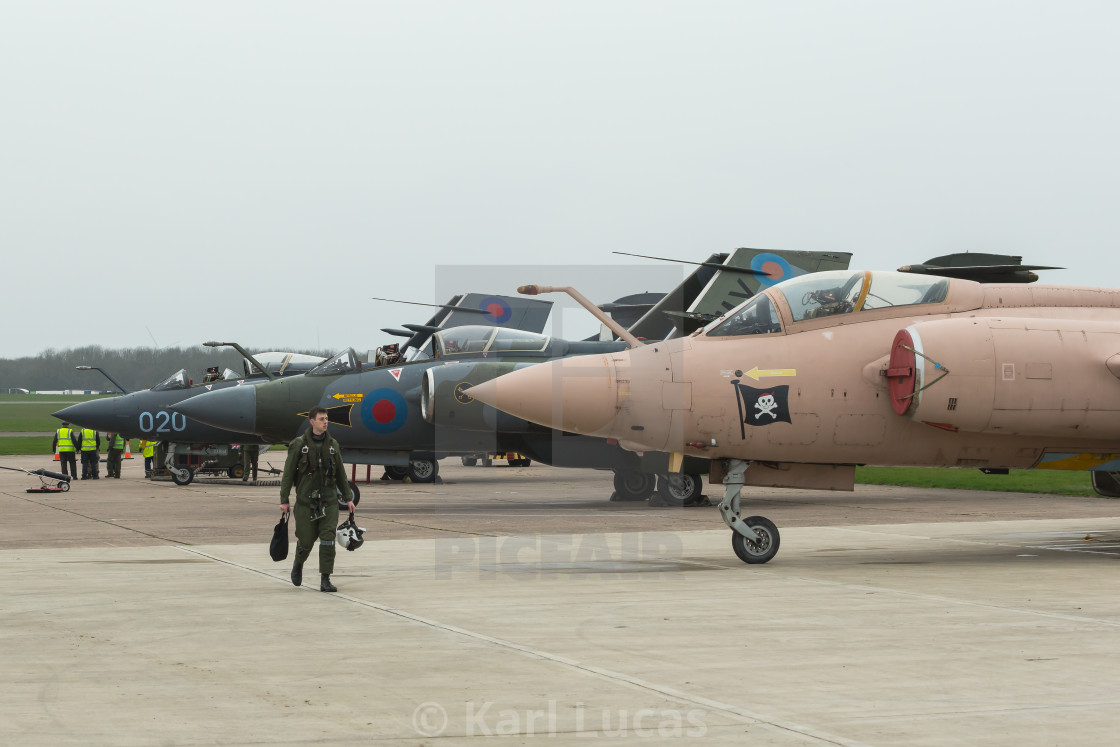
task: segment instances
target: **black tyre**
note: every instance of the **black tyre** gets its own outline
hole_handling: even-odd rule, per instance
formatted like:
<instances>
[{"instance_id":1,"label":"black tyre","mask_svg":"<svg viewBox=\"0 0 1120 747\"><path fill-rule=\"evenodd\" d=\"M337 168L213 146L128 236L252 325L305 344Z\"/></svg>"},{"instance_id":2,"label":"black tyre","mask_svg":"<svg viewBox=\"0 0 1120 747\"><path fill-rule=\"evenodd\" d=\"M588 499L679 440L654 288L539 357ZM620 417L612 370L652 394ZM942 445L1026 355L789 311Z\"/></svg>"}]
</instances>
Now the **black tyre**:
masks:
<instances>
[{"instance_id":1,"label":"black tyre","mask_svg":"<svg viewBox=\"0 0 1120 747\"><path fill-rule=\"evenodd\" d=\"M679 473L658 475L657 488L660 496L666 504L676 506L685 506L694 503L702 493L702 476L695 474Z\"/></svg>"},{"instance_id":2,"label":"black tyre","mask_svg":"<svg viewBox=\"0 0 1120 747\"><path fill-rule=\"evenodd\" d=\"M429 483L433 482L438 474L438 462L433 459L417 459L409 461L408 472L408 477L415 483Z\"/></svg>"},{"instance_id":3,"label":"black tyre","mask_svg":"<svg viewBox=\"0 0 1120 747\"><path fill-rule=\"evenodd\" d=\"M172 481L177 485L183 486L188 485L193 481L195 474L195 469L190 466L170 471Z\"/></svg>"},{"instance_id":4,"label":"black tyre","mask_svg":"<svg viewBox=\"0 0 1120 747\"><path fill-rule=\"evenodd\" d=\"M70 489L70 482L66 481L58 481L57 487L63 491L61 492L68 492Z\"/></svg>"},{"instance_id":5,"label":"black tyre","mask_svg":"<svg viewBox=\"0 0 1120 747\"><path fill-rule=\"evenodd\" d=\"M647 499L653 491L655 479L653 475L635 470L615 472L614 479L614 487L620 501L638 501Z\"/></svg>"},{"instance_id":6,"label":"black tyre","mask_svg":"<svg viewBox=\"0 0 1120 747\"><path fill-rule=\"evenodd\" d=\"M352 500L356 507L360 500L360 492L358 487L354 482L350 481L349 484L352 494ZM345 501L340 494L337 499L340 511L348 512L348 506L346 501Z\"/></svg>"},{"instance_id":7,"label":"black tyre","mask_svg":"<svg viewBox=\"0 0 1120 747\"><path fill-rule=\"evenodd\" d=\"M754 516L741 520L749 527L755 530L762 538L757 542L748 541L742 534L732 531L732 548L739 559L748 564L760 564L768 562L776 555L780 545L780 535L776 526L769 519L759 516Z\"/></svg>"},{"instance_id":8,"label":"black tyre","mask_svg":"<svg viewBox=\"0 0 1120 747\"><path fill-rule=\"evenodd\" d=\"M244 470L242 464L238 464L232 466L228 468L227 473L230 478L235 479L241 479L244 475Z\"/></svg>"},{"instance_id":9,"label":"black tyre","mask_svg":"<svg viewBox=\"0 0 1120 747\"><path fill-rule=\"evenodd\" d=\"M396 466L386 466L385 469L386 474L393 480L402 480L408 476L408 470L406 467Z\"/></svg>"},{"instance_id":10,"label":"black tyre","mask_svg":"<svg viewBox=\"0 0 1120 747\"><path fill-rule=\"evenodd\" d=\"M481 460L482 466L487 468L492 466L493 461L489 456L484 456Z\"/></svg>"},{"instance_id":11,"label":"black tyre","mask_svg":"<svg viewBox=\"0 0 1120 747\"><path fill-rule=\"evenodd\" d=\"M476 465L478 461L476 457L470 456L462 456L461 459L462 465L468 467L472 467Z\"/></svg>"},{"instance_id":12,"label":"black tyre","mask_svg":"<svg viewBox=\"0 0 1120 747\"><path fill-rule=\"evenodd\" d=\"M529 467L532 463L530 458L522 458L514 461L517 463L513 466L524 467Z\"/></svg>"}]
</instances>

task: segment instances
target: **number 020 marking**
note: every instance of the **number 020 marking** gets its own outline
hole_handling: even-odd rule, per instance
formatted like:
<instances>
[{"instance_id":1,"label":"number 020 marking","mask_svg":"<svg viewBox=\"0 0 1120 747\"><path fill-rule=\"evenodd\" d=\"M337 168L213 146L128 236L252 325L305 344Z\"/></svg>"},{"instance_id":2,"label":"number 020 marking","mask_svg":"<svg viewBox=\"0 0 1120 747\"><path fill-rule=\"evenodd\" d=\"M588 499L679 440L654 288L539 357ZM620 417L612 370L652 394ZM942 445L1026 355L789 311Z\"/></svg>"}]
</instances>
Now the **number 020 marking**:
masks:
<instances>
[{"instance_id":1,"label":"number 020 marking","mask_svg":"<svg viewBox=\"0 0 1120 747\"><path fill-rule=\"evenodd\" d=\"M173 431L181 432L186 429L186 417L180 413L169 413L165 411L158 411L154 413L144 411L139 414L139 427L142 432L169 433Z\"/></svg>"}]
</instances>

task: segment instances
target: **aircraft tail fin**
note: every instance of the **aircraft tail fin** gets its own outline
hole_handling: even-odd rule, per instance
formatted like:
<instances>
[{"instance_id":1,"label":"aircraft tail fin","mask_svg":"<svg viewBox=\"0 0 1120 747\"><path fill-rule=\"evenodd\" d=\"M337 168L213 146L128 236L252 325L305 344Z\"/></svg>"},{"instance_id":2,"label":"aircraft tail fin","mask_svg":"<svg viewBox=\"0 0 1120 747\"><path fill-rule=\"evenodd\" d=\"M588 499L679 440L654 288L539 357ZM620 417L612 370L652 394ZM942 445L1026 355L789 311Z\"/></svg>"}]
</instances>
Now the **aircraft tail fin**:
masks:
<instances>
[{"instance_id":1,"label":"aircraft tail fin","mask_svg":"<svg viewBox=\"0 0 1120 747\"><path fill-rule=\"evenodd\" d=\"M847 269L852 254L844 252L817 252L740 248L728 253L713 254L682 282L630 328L631 333L641 338L656 339L686 335L734 308L760 291L786 279L813 272Z\"/></svg>"}]
</instances>

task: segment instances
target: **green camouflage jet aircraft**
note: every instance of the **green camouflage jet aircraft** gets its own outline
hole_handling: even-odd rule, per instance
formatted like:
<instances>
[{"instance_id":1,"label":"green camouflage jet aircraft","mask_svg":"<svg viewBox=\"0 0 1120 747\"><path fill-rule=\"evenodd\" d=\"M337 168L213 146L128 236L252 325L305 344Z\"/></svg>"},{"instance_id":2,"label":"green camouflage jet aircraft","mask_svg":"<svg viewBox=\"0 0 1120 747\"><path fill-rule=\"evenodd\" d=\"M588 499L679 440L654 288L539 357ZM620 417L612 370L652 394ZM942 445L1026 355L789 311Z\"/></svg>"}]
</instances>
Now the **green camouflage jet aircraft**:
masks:
<instances>
[{"instance_id":1,"label":"green camouflage jet aircraft","mask_svg":"<svg viewBox=\"0 0 1120 747\"><path fill-rule=\"evenodd\" d=\"M173 410L194 420L230 430L255 434L271 442L290 441L306 428L309 409L316 405L327 408L332 434L342 446L347 464L377 464L405 468L412 481L430 482L438 472L438 459L451 454L469 454L506 450L529 424L489 408L472 408L473 421L464 420L450 427L436 426L425 411L424 391L432 385L431 372L449 367L460 371L474 363L504 361L504 370L568 355L611 352L626 348L626 343L614 341L567 341L540 334L503 328L467 326L436 332L426 347L432 356L374 367L363 367L352 349L345 350L304 375L270 382L274 385L219 390L175 404ZM536 432L551 433L548 429L532 426Z\"/></svg>"}]
</instances>

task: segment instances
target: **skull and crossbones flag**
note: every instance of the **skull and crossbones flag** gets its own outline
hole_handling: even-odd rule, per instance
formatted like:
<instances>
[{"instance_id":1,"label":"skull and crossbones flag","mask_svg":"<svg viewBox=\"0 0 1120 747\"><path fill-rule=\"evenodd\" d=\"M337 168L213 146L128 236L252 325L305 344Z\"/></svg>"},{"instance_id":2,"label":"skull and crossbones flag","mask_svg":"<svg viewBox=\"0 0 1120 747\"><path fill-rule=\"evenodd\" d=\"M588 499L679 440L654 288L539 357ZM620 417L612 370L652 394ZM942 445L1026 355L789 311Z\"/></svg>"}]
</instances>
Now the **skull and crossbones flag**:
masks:
<instances>
[{"instance_id":1,"label":"skull and crossbones flag","mask_svg":"<svg viewBox=\"0 0 1120 747\"><path fill-rule=\"evenodd\" d=\"M759 426L779 422L791 423L788 401L789 386L785 385L759 389L741 384L738 379L730 381L735 388L739 410L742 436L745 440L745 425Z\"/></svg>"}]
</instances>

